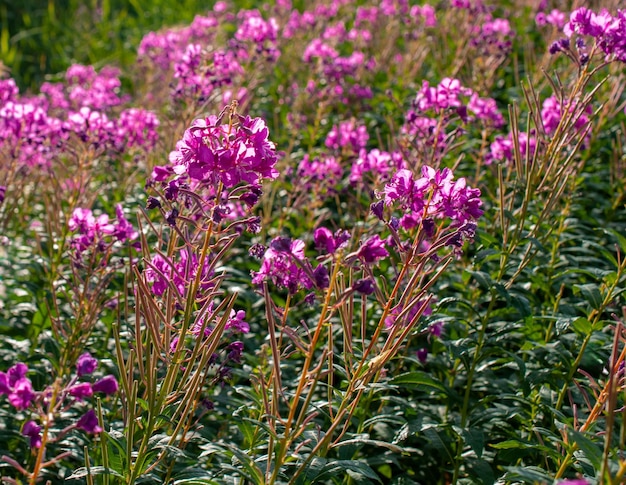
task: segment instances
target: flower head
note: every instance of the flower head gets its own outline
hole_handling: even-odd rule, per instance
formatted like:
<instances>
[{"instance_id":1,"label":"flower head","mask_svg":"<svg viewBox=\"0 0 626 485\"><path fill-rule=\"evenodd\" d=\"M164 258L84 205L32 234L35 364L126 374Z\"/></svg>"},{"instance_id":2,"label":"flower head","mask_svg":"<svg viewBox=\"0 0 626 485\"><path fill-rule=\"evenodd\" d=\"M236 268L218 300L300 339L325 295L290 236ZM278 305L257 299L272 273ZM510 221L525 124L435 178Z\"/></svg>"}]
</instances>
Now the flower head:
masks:
<instances>
[{"instance_id":1,"label":"flower head","mask_svg":"<svg viewBox=\"0 0 626 485\"><path fill-rule=\"evenodd\" d=\"M92 434L96 434L102 432L103 430L99 425L98 417L93 409L89 409L77 422L76 427L83 430L88 433Z\"/></svg>"}]
</instances>

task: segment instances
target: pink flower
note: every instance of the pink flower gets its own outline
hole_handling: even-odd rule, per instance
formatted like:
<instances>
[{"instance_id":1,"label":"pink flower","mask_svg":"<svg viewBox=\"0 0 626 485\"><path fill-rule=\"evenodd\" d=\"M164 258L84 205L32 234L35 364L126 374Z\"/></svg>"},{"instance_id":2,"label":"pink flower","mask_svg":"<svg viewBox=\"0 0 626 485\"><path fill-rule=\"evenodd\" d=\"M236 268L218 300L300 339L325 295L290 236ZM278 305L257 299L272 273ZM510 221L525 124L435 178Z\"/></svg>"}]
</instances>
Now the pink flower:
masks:
<instances>
[{"instance_id":1,"label":"pink flower","mask_svg":"<svg viewBox=\"0 0 626 485\"><path fill-rule=\"evenodd\" d=\"M82 382L77 384L76 384L69 388L69 394L74 397L79 401L81 401L93 395L93 391L91 383L86 382Z\"/></svg>"},{"instance_id":2,"label":"pink flower","mask_svg":"<svg viewBox=\"0 0 626 485\"><path fill-rule=\"evenodd\" d=\"M42 443L41 430L41 426L37 425L35 421L29 420L24 425L22 429L22 435L30 438L30 448L40 448Z\"/></svg>"},{"instance_id":3,"label":"pink flower","mask_svg":"<svg viewBox=\"0 0 626 485\"><path fill-rule=\"evenodd\" d=\"M93 392L98 392L102 393L106 395L110 395L115 394L118 390L118 383L116 379L113 375L108 375L94 383L92 386Z\"/></svg>"},{"instance_id":4,"label":"pink flower","mask_svg":"<svg viewBox=\"0 0 626 485\"><path fill-rule=\"evenodd\" d=\"M23 377L16 381L11 391L8 395L8 399L11 405L13 405L16 409L21 410L26 409L31 403L35 399L36 395L33 389L31 381L27 378Z\"/></svg>"},{"instance_id":5,"label":"pink flower","mask_svg":"<svg viewBox=\"0 0 626 485\"><path fill-rule=\"evenodd\" d=\"M93 408L84 414L78 421L75 426L80 429L81 429L90 434L96 434L102 432L103 430L99 425L98 419Z\"/></svg>"},{"instance_id":6,"label":"pink flower","mask_svg":"<svg viewBox=\"0 0 626 485\"><path fill-rule=\"evenodd\" d=\"M97 368L98 362L97 358L92 357L89 352L85 352L78 358L76 366L77 372L78 377L91 374Z\"/></svg>"},{"instance_id":7,"label":"pink flower","mask_svg":"<svg viewBox=\"0 0 626 485\"><path fill-rule=\"evenodd\" d=\"M390 255L385 248L384 242L379 235L374 235L367 240L358 250L356 254L361 260L367 264L372 264Z\"/></svg>"}]
</instances>

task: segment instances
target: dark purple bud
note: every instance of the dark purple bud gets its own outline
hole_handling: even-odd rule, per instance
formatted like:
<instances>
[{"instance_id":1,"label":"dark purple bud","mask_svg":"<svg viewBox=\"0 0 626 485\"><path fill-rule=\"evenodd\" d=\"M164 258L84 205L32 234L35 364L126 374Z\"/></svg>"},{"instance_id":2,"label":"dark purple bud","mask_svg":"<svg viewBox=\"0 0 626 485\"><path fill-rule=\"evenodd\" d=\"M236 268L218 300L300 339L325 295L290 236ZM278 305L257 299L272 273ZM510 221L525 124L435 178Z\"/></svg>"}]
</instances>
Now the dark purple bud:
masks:
<instances>
[{"instance_id":1,"label":"dark purple bud","mask_svg":"<svg viewBox=\"0 0 626 485\"><path fill-rule=\"evenodd\" d=\"M338 229L334 234L335 243L337 248L343 246L346 242L350 240L351 236L350 232L346 230Z\"/></svg>"},{"instance_id":2,"label":"dark purple bud","mask_svg":"<svg viewBox=\"0 0 626 485\"><path fill-rule=\"evenodd\" d=\"M390 218L389 225L392 229L397 231L400 225L400 222L398 218L394 216Z\"/></svg>"},{"instance_id":3,"label":"dark purple bud","mask_svg":"<svg viewBox=\"0 0 626 485\"><path fill-rule=\"evenodd\" d=\"M460 233L461 232L465 239L473 240L475 236L477 225L474 221L468 221L459 228Z\"/></svg>"},{"instance_id":4,"label":"dark purple bud","mask_svg":"<svg viewBox=\"0 0 626 485\"><path fill-rule=\"evenodd\" d=\"M41 426L37 425L35 421L29 420L24 425L22 431L22 435L30 438L30 448L40 448L42 443L41 430Z\"/></svg>"},{"instance_id":5,"label":"dark purple bud","mask_svg":"<svg viewBox=\"0 0 626 485\"><path fill-rule=\"evenodd\" d=\"M240 363L242 355L243 349L243 342L236 341L227 346L227 352L228 350L227 358L237 363Z\"/></svg>"},{"instance_id":6,"label":"dark purple bud","mask_svg":"<svg viewBox=\"0 0 626 485\"><path fill-rule=\"evenodd\" d=\"M553 55L559 52L563 52L569 50L570 48L570 42L568 38L562 38L550 44L549 52Z\"/></svg>"},{"instance_id":7,"label":"dark purple bud","mask_svg":"<svg viewBox=\"0 0 626 485\"><path fill-rule=\"evenodd\" d=\"M384 202L385 201L381 200L379 201L371 204L370 209L373 214L380 220L383 221Z\"/></svg>"},{"instance_id":8,"label":"dark purple bud","mask_svg":"<svg viewBox=\"0 0 626 485\"><path fill-rule=\"evenodd\" d=\"M168 185L165 191L165 195L167 199L171 201L175 200L178 196L179 190L179 184L177 180L172 180Z\"/></svg>"},{"instance_id":9,"label":"dark purple bud","mask_svg":"<svg viewBox=\"0 0 626 485\"><path fill-rule=\"evenodd\" d=\"M468 119L467 111L467 107L463 105L463 106L458 107L456 111L457 111L458 116L460 117L462 121L466 122Z\"/></svg>"},{"instance_id":10,"label":"dark purple bud","mask_svg":"<svg viewBox=\"0 0 626 485\"><path fill-rule=\"evenodd\" d=\"M94 392L100 392L106 395L111 395L116 393L118 389L118 383L116 379L113 375L108 375L93 384L92 388Z\"/></svg>"},{"instance_id":11,"label":"dark purple bud","mask_svg":"<svg viewBox=\"0 0 626 485\"><path fill-rule=\"evenodd\" d=\"M147 201L146 208L148 210L161 207L161 203L160 202L157 198L150 196Z\"/></svg>"},{"instance_id":12,"label":"dark purple bud","mask_svg":"<svg viewBox=\"0 0 626 485\"><path fill-rule=\"evenodd\" d=\"M0 203L1 205L4 201L6 192L6 186L0 186Z\"/></svg>"},{"instance_id":13,"label":"dark purple bud","mask_svg":"<svg viewBox=\"0 0 626 485\"><path fill-rule=\"evenodd\" d=\"M91 356L90 352L86 352L81 355L78 359L76 365L77 373L78 377L91 374L96 369L98 364L98 360Z\"/></svg>"},{"instance_id":14,"label":"dark purple bud","mask_svg":"<svg viewBox=\"0 0 626 485\"><path fill-rule=\"evenodd\" d=\"M230 209L226 207L222 206L215 206L213 209L212 218L213 222L218 223L219 223L230 213Z\"/></svg>"},{"instance_id":15,"label":"dark purple bud","mask_svg":"<svg viewBox=\"0 0 626 485\"><path fill-rule=\"evenodd\" d=\"M356 281L353 285L353 289L360 294L369 295L373 293L375 289L374 281L368 278L366 279L360 279Z\"/></svg>"},{"instance_id":16,"label":"dark purple bud","mask_svg":"<svg viewBox=\"0 0 626 485\"><path fill-rule=\"evenodd\" d=\"M426 348L422 348L418 350L417 350L416 354L418 359L421 363L425 363L427 359L428 351Z\"/></svg>"},{"instance_id":17,"label":"dark purple bud","mask_svg":"<svg viewBox=\"0 0 626 485\"><path fill-rule=\"evenodd\" d=\"M291 253L291 239L287 237L277 237L270 243L270 247L276 251L280 252L284 252Z\"/></svg>"},{"instance_id":18,"label":"dark purple bud","mask_svg":"<svg viewBox=\"0 0 626 485\"><path fill-rule=\"evenodd\" d=\"M313 274L316 286L320 289L324 289L329 287L330 280L329 279L329 275L326 267L320 264L314 269Z\"/></svg>"},{"instance_id":19,"label":"dark purple bud","mask_svg":"<svg viewBox=\"0 0 626 485\"><path fill-rule=\"evenodd\" d=\"M259 199L262 194L262 190L258 187L252 186L249 192L244 193L241 197L241 200L245 203L250 207L256 205Z\"/></svg>"},{"instance_id":20,"label":"dark purple bud","mask_svg":"<svg viewBox=\"0 0 626 485\"><path fill-rule=\"evenodd\" d=\"M315 303L316 297L315 293L310 293L306 295L303 301L306 306L311 306Z\"/></svg>"},{"instance_id":21,"label":"dark purple bud","mask_svg":"<svg viewBox=\"0 0 626 485\"><path fill-rule=\"evenodd\" d=\"M429 326L428 330L429 330L430 334L436 337L440 337L442 333L443 327L443 322L439 321L438 321Z\"/></svg>"},{"instance_id":22,"label":"dark purple bud","mask_svg":"<svg viewBox=\"0 0 626 485\"><path fill-rule=\"evenodd\" d=\"M166 214L166 219L167 223L171 226L176 226L176 220L179 214L179 211L175 208L173 208L172 211Z\"/></svg>"},{"instance_id":23,"label":"dark purple bud","mask_svg":"<svg viewBox=\"0 0 626 485\"><path fill-rule=\"evenodd\" d=\"M261 244L257 243L250 247L249 252L250 256L251 256L256 259L261 259L265 253L266 249L266 247Z\"/></svg>"},{"instance_id":24,"label":"dark purple bud","mask_svg":"<svg viewBox=\"0 0 626 485\"><path fill-rule=\"evenodd\" d=\"M461 233L459 232L455 232L448 240L447 246L451 246L461 248L463 245L463 238Z\"/></svg>"},{"instance_id":25,"label":"dark purple bud","mask_svg":"<svg viewBox=\"0 0 626 485\"><path fill-rule=\"evenodd\" d=\"M92 408L80 418L76 424L76 427L83 430L88 433L93 434L99 433L104 430L99 426L98 418L95 412Z\"/></svg>"},{"instance_id":26,"label":"dark purple bud","mask_svg":"<svg viewBox=\"0 0 626 485\"><path fill-rule=\"evenodd\" d=\"M435 232L435 223L433 219L429 218L422 220L422 227L427 237L427 238L431 238L434 236Z\"/></svg>"},{"instance_id":27,"label":"dark purple bud","mask_svg":"<svg viewBox=\"0 0 626 485\"><path fill-rule=\"evenodd\" d=\"M256 234L260 233L261 227L261 218L259 217L255 217L248 219L246 222L246 230L251 233Z\"/></svg>"}]
</instances>

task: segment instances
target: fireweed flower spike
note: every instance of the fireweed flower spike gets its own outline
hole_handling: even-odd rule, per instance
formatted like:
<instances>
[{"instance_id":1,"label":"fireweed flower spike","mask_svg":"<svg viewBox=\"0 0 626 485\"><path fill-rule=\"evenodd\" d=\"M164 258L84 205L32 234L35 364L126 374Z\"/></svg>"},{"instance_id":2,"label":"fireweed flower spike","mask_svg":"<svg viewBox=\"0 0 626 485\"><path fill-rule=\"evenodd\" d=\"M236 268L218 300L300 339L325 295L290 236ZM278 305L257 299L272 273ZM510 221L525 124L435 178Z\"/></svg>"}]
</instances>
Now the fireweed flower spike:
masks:
<instances>
[{"instance_id":1,"label":"fireweed flower spike","mask_svg":"<svg viewBox=\"0 0 626 485\"><path fill-rule=\"evenodd\" d=\"M194 121L169 157L175 173L179 175L186 174L193 180L214 184L221 182L227 189L240 183L259 184L262 179L276 179L279 173L274 168L277 158L274 144L268 138L269 133L265 122L260 118L245 117L237 115L234 124L222 124L216 115Z\"/></svg>"}]
</instances>

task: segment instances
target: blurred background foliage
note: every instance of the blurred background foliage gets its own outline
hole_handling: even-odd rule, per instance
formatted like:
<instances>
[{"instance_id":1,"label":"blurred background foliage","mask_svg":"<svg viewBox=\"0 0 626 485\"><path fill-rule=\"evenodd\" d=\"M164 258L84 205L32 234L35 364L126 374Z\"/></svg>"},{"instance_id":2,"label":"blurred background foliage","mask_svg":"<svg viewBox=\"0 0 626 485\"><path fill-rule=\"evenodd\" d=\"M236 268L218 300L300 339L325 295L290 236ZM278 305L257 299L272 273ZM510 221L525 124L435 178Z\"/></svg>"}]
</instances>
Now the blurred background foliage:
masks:
<instances>
[{"instance_id":1,"label":"blurred background foliage","mask_svg":"<svg viewBox=\"0 0 626 485\"><path fill-rule=\"evenodd\" d=\"M98 69L105 64L116 64L123 70L134 63L138 46L145 33L167 26L190 23L195 15L211 9L215 0L91 0L0 0L0 59L8 73L14 78L21 90L34 89L49 77L62 72L72 63L91 64ZM254 1L236 1L237 6L244 7Z\"/></svg>"}]
</instances>

